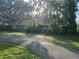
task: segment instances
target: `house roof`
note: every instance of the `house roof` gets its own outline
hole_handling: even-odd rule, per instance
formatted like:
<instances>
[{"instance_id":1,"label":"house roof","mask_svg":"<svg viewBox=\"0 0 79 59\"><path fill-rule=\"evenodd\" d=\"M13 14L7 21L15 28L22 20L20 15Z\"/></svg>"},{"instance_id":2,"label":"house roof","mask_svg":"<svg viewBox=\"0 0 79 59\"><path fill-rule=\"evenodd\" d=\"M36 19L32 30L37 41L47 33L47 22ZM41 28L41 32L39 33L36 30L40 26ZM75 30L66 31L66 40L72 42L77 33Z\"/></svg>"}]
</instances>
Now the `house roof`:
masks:
<instances>
[{"instance_id":1,"label":"house roof","mask_svg":"<svg viewBox=\"0 0 79 59\"><path fill-rule=\"evenodd\" d=\"M10 24L13 25L25 25L32 24L30 23L34 20L37 24L42 25L46 25L48 24L44 22L43 18L39 17L33 17L32 19L28 20L19 20L14 23Z\"/></svg>"}]
</instances>

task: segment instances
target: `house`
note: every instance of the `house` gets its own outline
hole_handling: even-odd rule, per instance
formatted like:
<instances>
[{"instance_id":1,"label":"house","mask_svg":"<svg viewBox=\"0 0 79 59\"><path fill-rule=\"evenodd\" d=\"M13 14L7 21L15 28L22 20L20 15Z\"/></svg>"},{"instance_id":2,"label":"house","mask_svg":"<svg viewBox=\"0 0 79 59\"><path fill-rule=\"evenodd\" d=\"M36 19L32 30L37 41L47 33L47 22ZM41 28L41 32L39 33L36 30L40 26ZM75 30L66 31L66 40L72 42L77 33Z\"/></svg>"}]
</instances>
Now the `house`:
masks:
<instances>
[{"instance_id":1,"label":"house","mask_svg":"<svg viewBox=\"0 0 79 59\"><path fill-rule=\"evenodd\" d=\"M38 16L39 17L33 17L32 19L28 20L23 20L21 19L15 22L16 23L11 23L11 24L6 26L7 29L9 30L16 31L20 31L25 32L28 28L30 24L31 26L33 19L38 25L38 29L34 29L34 31L41 32L41 33L45 33L49 32L48 26L49 28L48 19L47 18L43 18ZM65 26L66 28L66 25L61 25L61 24L57 26L57 31L55 31L59 33L63 31L64 32L63 30L65 29L66 30ZM5 26L4 28L1 30L5 30ZM1 26L0 25L0 27L1 27Z\"/></svg>"}]
</instances>

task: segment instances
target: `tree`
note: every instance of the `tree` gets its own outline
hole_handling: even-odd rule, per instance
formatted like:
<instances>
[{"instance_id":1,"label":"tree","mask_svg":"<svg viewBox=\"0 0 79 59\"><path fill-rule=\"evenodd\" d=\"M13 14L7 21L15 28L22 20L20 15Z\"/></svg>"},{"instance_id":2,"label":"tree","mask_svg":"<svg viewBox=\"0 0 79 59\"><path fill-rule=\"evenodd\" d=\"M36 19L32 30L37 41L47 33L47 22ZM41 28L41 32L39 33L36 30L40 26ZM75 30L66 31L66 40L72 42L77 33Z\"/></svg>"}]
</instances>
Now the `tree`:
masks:
<instances>
[{"instance_id":1,"label":"tree","mask_svg":"<svg viewBox=\"0 0 79 59\"><path fill-rule=\"evenodd\" d=\"M64 12L65 20L67 20L67 24L68 32L73 33L75 33L77 29L77 26L75 18L76 20L76 13L75 15L76 9L76 0L65 0L65 5Z\"/></svg>"},{"instance_id":2,"label":"tree","mask_svg":"<svg viewBox=\"0 0 79 59\"><path fill-rule=\"evenodd\" d=\"M77 8L76 8L76 4L79 0L55 0L55 1L54 0L51 0L51 6L52 6L52 8L54 8L55 11L57 13L55 14L56 17L55 17L55 21L58 22L59 24L61 24L61 25L67 25L67 31L71 33L75 33L77 29L77 24L76 24L76 20L75 19L76 19L76 15L75 12L76 12ZM62 14L62 18L60 18L60 16ZM58 20L56 20L57 18ZM62 1L62 4L61 1ZM59 14L60 11L60 14ZM54 19L52 18L52 19ZM53 21L53 20L52 21Z\"/></svg>"},{"instance_id":3,"label":"tree","mask_svg":"<svg viewBox=\"0 0 79 59\"><path fill-rule=\"evenodd\" d=\"M24 20L27 19L27 14L28 16L31 11L31 7L32 9L31 5L28 4L30 3L27 3L22 0L0 0L0 24L4 25L5 24L11 25L11 24L16 22L20 20Z\"/></svg>"},{"instance_id":4,"label":"tree","mask_svg":"<svg viewBox=\"0 0 79 59\"><path fill-rule=\"evenodd\" d=\"M30 20L29 24L28 25L27 32L37 32L38 31L37 27L38 29L38 25L35 20Z\"/></svg>"}]
</instances>

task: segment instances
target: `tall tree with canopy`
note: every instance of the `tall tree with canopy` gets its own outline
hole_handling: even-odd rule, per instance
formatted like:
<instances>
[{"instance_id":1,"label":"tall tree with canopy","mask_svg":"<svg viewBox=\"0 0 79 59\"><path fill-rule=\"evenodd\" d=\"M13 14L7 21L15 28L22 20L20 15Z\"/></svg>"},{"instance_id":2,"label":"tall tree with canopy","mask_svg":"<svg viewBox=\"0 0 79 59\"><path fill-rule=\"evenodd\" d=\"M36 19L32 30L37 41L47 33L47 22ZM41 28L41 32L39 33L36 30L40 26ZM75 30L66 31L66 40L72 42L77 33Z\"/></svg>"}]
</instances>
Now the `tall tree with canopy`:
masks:
<instances>
[{"instance_id":1,"label":"tall tree with canopy","mask_svg":"<svg viewBox=\"0 0 79 59\"><path fill-rule=\"evenodd\" d=\"M65 6L64 10L65 20L67 20L67 22L68 32L73 33L75 33L77 30L76 18L76 14L77 8L76 6L77 0L65 0Z\"/></svg>"},{"instance_id":2,"label":"tall tree with canopy","mask_svg":"<svg viewBox=\"0 0 79 59\"><path fill-rule=\"evenodd\" d=\"M51 3L51 5L54 10L56 13L54 15L55 17L55 21L58 22L58 24L62 24L63 25L62 23L63 23L67 25L67 31L71 33L75 33L77 28L77 24L76 24L76 11L77 11L77 7L76 7L76 4L79 0L51 0L50 4ZM62 14L62 18L60 18L60 15ZM51 13L50 14L49 16L53 16ZM56 19L59 19L56 21ZM61 2L62 2L62 3ZM53 19L53 18L52 19ZM53 21L53 20L52 21Z\"/></svg>"},{"instance_id":3,"label":"tall tree with canopy","mask_svg":"<svg viewBox=\"0 0 79 59\"><path fill-rule=\"evenodd\" d=\"M22 0L0 0L0 24L7 24L11 25L11 24L20 20L24 20L27 19L27 18L30 13L32 9L32 6L28 3L27 3Z\"/></svg>"}]
</instances>

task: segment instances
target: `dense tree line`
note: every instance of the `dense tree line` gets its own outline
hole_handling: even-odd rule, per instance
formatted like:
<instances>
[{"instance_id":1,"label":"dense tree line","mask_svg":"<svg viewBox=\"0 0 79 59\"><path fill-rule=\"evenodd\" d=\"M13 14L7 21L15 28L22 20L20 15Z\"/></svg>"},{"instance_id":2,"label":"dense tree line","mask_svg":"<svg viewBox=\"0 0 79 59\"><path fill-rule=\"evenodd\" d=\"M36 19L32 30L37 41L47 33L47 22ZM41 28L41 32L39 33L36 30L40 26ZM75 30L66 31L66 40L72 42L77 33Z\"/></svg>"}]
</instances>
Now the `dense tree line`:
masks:
<instances>
[{"instance_id":1,"label":"dense tree line","mask_svg":"<svg viewBox=\"0 0 79 59\"><path fill-rule=\"evenodd\" d=\"M67 24L68 30L68 32L72 32L72 33L77 31L76 16L76 13L77 9L76 5L77 1L75 0L66 0L65 3L66 10L63 12L65 12L67 13L63 15L66 15Z\"/></svg>"},{"instance_id":2,"label":"dense tree line","mask_svg":"<svg viewBox=\"0 0 79 59\"><path fill-rule=\"evenodd\" d=\"M9 25L18 21L20 20L24 21L22 20L26 20L30 18L32 19L33 17L38 17L42 18L45 24L49 24L48 26L49 30L55 32L55 31L58 32L60 28L59 24L60 25L67 25L65 26L66 28L62 30L66 30L66 32L75 33L77 28L77 25L75 20L76 18L76 13L74 13L78 10L77 9L76 5L79 0L29 0L29 2L24 2L24 0L0 0L0 24L3 25ZM30 28L31 26L33 29L34 25L35 24L37 23L37 21L36 23L33 19L32 22L33 20L33 24L34 22L33 26L33 28L31 25ZM35 26L35 27L37 26L35 25Z\"/></svg>"}]
</instances>

